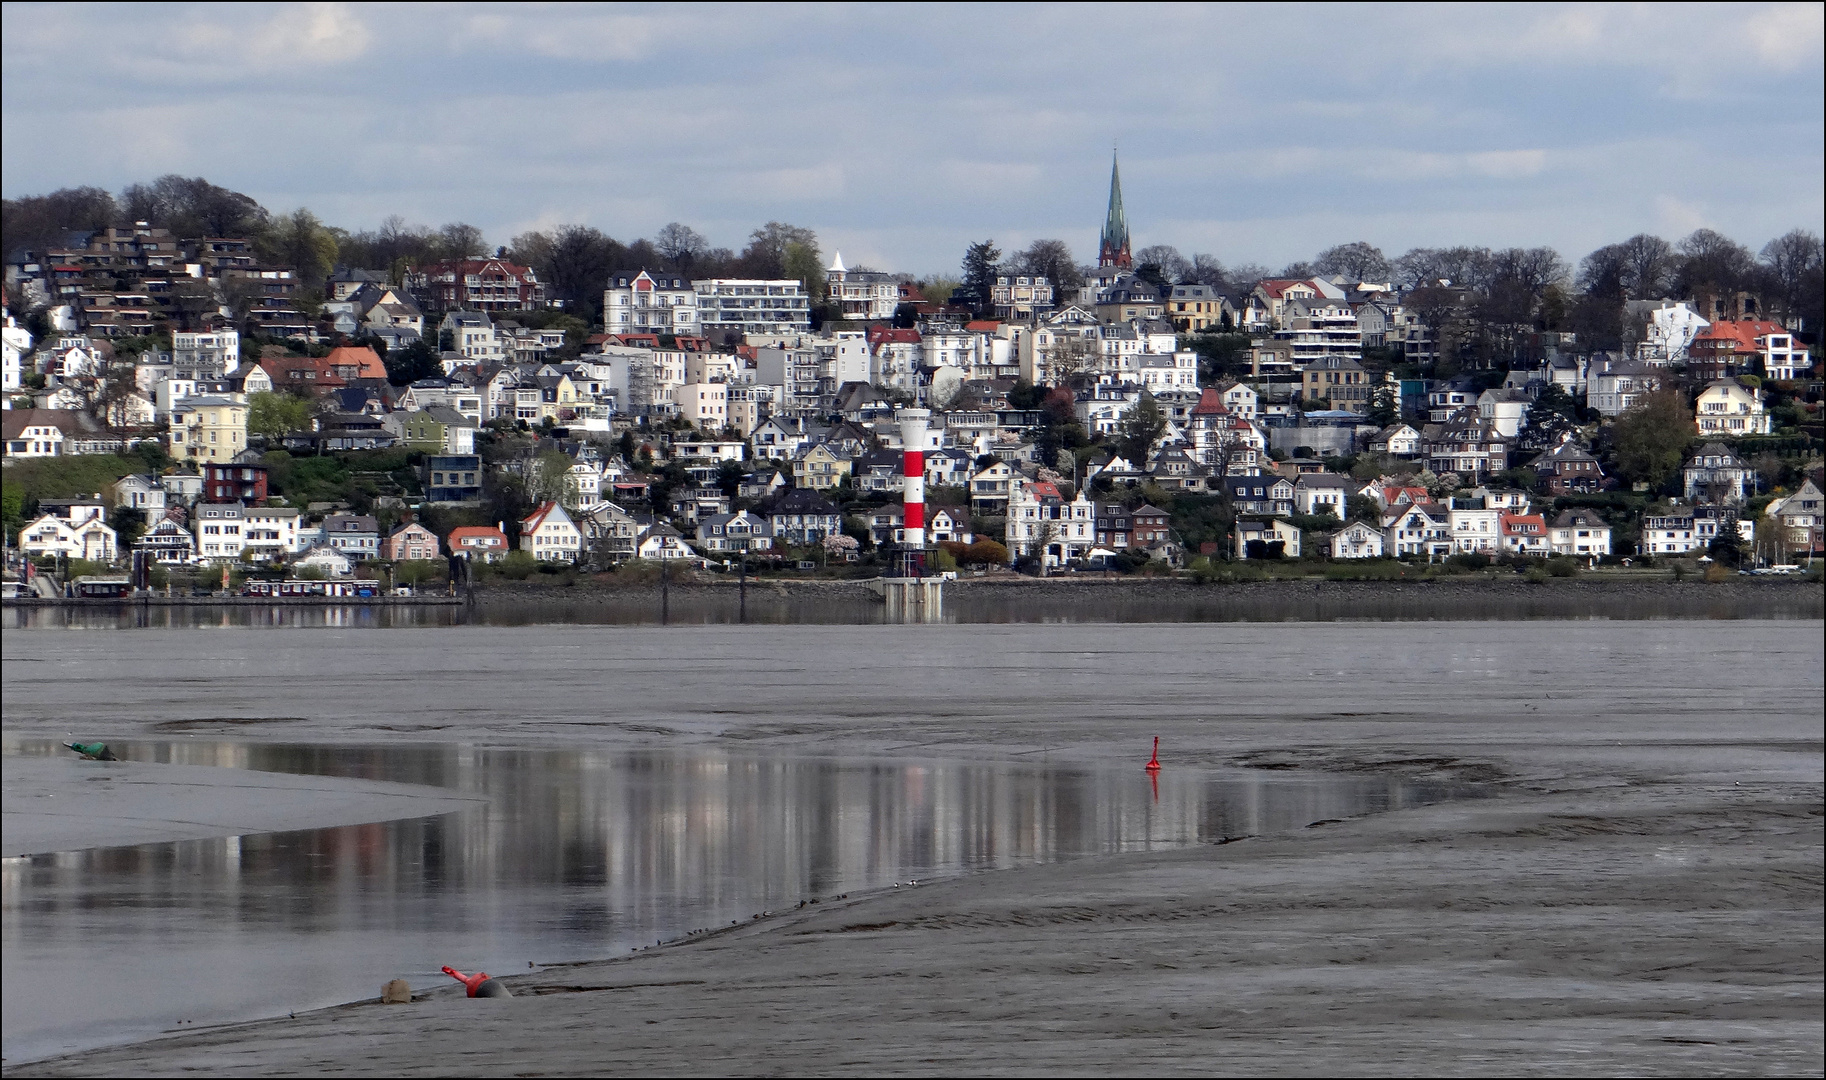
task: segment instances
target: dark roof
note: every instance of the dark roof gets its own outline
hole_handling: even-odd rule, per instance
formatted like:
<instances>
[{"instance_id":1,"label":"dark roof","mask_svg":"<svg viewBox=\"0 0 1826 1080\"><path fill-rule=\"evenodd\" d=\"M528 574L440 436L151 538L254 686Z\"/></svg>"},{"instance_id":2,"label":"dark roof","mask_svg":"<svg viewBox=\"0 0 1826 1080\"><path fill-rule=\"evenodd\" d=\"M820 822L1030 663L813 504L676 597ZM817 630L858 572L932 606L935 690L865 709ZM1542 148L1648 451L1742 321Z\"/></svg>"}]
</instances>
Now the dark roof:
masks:
<instances>
[{"instance_id":1,"label":"dark roof","mask_svg":"<svg viewBox=\"0 0 1826 1080\"><path fill-rule=\"evenodd\" d=\"M794 488L775 494L759 507L758 511L769 516L790 514L832 516L840 514L838 507L812 489Z\"/></svg>"}]
</instances>

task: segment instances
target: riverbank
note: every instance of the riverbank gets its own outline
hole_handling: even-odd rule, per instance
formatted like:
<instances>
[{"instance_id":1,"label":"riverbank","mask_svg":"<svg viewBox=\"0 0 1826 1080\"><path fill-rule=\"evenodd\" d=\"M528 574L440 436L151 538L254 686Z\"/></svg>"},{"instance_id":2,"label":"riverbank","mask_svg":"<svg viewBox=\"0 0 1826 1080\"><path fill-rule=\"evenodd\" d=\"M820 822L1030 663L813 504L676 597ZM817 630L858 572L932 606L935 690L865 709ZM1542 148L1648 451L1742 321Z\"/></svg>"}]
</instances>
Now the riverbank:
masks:
<instances>
[{"instance_id":1,"label":"riverbank","mask_svg":"<svg viewBox=\"0 0 1826 1080\"><path fill-rule=\"evenodd\" d=\"M748 687L751 713L648 717L641 686L623 684L628 716L544 729L549 703L531 699L514 729L472 714L438 735L510 742L549 735L601 744L718 740L852 752L1140 761L1157 733L1168 770L1207 765L1382 772L1483 782L1496 795L1208 846L990 873L806 907L621 959L510 975L515 1001L470 1001L448 991L408 1006L357 1005L8 1068L12 1075L565 1074L1338 1072L1343 1073L1820 1073L1823 1049L1821 634L1818 624L1644 625L1610 652L1595 627L1568 624L1497 665L1512 678L1538 680L1558 663L1627 664L1629 656L1693 656L1623 695L1546 691L1523 702L1480 667L1502 640L1469 625L1391 629L1390 653L1338 672L1331 639L1352 627L1206 628L1212 656L1237 647L1231 637L1299 633L1318 666L1227 675L1219 703L1209 673L1162 664L1141 698L1074 660L1108 636L1097 627L1058 627L1045 672L1056 710L1018 709L1019 680L1047 662L1037 653L1012 664L985 655L993 627L958 629L955 655L934 653L922 627L876 629L964 689L908 708L912 717L862 715L848 699L820 702L784 724L765 699L790 692L794 678ZM1456 694L1384 695L1372 712L1344 692L1399 656L1432 657L1461 676ZM593 649L639 649L650 632L568 630ZM701 649L753 650L752 631L692 629ZM1168 630L1134 630L1120 645L1129 665L1156 654ZM800 648L831 653L849 629L808 628ZM681 646L671 638L628 662L638 671ZM341 705L315 701L317 738ZM526 686L566 680L558 661ZM438 724L458 719L447 703L429 703ZM1300 692L1273 694L1275 682L1298 678ZM975 656L985 674L949 674Z\"/></svg>"}]
</instances>

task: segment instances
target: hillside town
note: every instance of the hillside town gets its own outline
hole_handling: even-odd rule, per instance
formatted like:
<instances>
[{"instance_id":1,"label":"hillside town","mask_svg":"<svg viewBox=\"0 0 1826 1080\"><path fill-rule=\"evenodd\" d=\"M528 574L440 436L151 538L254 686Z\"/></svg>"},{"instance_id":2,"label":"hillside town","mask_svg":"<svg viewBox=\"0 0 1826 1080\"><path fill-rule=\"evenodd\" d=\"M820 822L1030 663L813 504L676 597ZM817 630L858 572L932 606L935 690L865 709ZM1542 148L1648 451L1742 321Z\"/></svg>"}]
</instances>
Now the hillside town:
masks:
<instances>
[{"instance_id":1,"label":"hillside town","mask_svg":"<svg viewBox=\"0 0 1826 1080\"><path fill-rule=\"evenodd\" d=\"M1158 246L1135 250L1115 164L1095 266L1079 266L1058 240L1005 257L990 240L969 247L959 280L923 280L823 257L810 231L770 222L743 256L709 251L688 227L626 250L627 263L581 278L550 236L485 253L479 235L446 228L443 256L324 265L326 256L380 249L293 216L241 235L219 226L258 223L244 204L192 235L153 214L7 251L4 344L5 539L10 583L47 571L135 589L181 574L257 590L276 582L431 581L462 560L501 571L674 562L795 572L904 567L903 451L923 450L926 566L1047 574L1193 571L1254 560L1576 567L1689 559L1744 572L1784 570L1826 554L1821 465L1820 238L1797 230L1755 255L1706 229L1674 245L1647 235L1591 253L1573 271L1552 250L1417 249L1393 261L1368 244L1344 244L1276 275ZM896 415L909 407L933 412L926 447L903 447Z\"/></svg>"}]
</instances>

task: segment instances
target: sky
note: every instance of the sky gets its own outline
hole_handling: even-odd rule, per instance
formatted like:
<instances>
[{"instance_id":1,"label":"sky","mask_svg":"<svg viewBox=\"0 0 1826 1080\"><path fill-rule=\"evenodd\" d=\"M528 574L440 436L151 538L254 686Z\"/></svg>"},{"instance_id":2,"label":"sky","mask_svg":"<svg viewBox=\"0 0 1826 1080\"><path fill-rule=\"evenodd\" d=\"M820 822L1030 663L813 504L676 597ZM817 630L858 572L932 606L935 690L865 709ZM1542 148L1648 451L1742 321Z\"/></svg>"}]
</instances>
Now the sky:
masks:
<instances>
[{"instance_id":1,"label":"sky","mask_svg":"<svg viewBox=\"0 0 1826 1080\"><path fill-rule=\"evenodd\" d=\"M1040 237L1065 239L1082 262L1095 261L1113 148L1119 148L1132 241L1276 268L1338 243L1365 239L1393 256L1416 245L1555 246L1570 260L1644 230L1673 239L1709 226L1755 248L1796 226L1826 232L1826 7L1816 3L1704 5L842 5L106 5L6 3L0 11L0 189L7 198L90 184L114 190L168 173L205 177L279 212L302 206L349 230L373 228L390 213L424 225L467 220L498 245L527 230L577 222L629 241L677 220L738 251L754 227L772 219L810 227L851 266L955 276L966 244L988 238L1009 253Z\"/></svg>"}]
</instances>

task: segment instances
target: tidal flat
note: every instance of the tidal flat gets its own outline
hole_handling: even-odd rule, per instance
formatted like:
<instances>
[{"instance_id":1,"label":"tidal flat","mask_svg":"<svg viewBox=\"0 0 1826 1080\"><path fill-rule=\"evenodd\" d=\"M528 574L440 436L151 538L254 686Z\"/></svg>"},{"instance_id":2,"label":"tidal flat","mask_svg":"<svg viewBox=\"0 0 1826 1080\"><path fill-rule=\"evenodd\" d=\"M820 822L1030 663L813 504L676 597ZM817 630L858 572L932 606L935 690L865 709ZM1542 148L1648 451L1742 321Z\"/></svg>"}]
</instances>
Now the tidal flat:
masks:
<instances>
[{"instance_id":1,"label":"tidal flat","mask_svg":"<svg viewBox=\"0 0 1826 1080\"><path fill-rule=\"evenodd\" d=\"M489 746L766 747L816 754L1140 765L1155 734L1167 769L1370 775L1479 785L1488 795L1174 847L963 874L916 887L868 890L608 961L546 966L508 979L514 1001L472 1001L443 990L409 1006L352 1005L14 1066L19 1076L343 1071L361 1073L1048 1072L1820 1072L1822 1065L1822 626L1817 620L1537 621L867 626L469 626L401 631L229 629L5 635L6 735L52 738L80 718L94 738L169 737L172 722L201 738L404 743L457 739Z\"/></svg>"}]
</instances>

